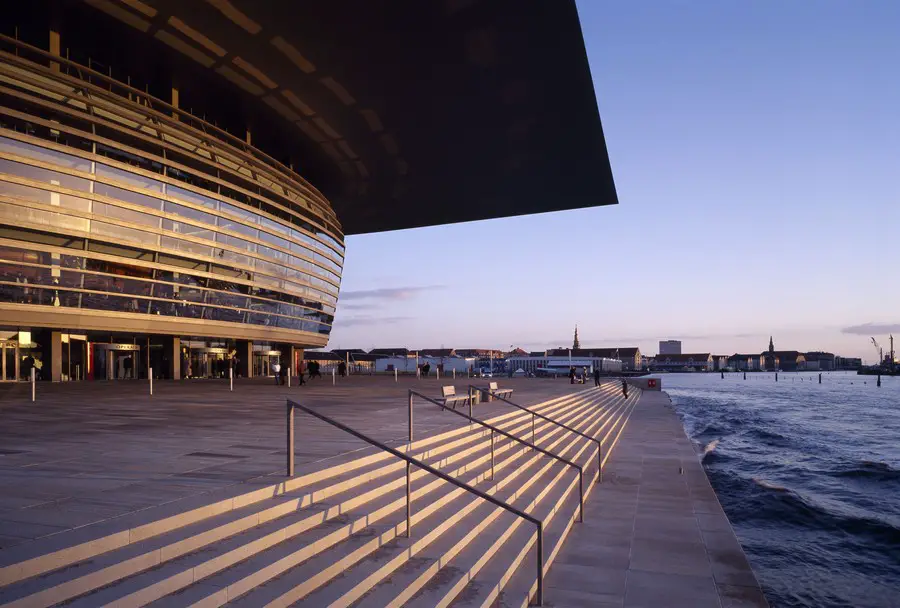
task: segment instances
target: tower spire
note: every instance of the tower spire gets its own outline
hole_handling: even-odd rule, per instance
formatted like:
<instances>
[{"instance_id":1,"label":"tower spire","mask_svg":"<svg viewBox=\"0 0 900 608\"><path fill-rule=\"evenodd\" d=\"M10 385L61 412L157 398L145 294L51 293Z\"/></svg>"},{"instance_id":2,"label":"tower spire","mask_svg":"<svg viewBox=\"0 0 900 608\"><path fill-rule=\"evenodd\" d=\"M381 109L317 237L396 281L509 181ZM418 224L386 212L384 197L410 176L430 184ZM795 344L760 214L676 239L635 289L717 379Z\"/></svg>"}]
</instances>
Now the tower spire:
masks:
<instances>
[{"instance_id":1,"label":"tower spire","mask_svg":"<svg viewBox=\"0 0 900 608\"><path fill-rule=\"evenodd\" d=\"M577 325L576 323L575 328L573 346L573 351L574 349L578 349L580 348L580 344L578 336L578 330Z\"/></svg>"},{"instance_id":2,"label":"tower spire","mask_svg":"<svg viewBox=\"0 0 900 608\"><path fill-rule=\"evenodd\" d=\"M770 334L770 340L768 349L770 353L774 352L774 345L772 336Z\"/></svg>"}]
</instances>

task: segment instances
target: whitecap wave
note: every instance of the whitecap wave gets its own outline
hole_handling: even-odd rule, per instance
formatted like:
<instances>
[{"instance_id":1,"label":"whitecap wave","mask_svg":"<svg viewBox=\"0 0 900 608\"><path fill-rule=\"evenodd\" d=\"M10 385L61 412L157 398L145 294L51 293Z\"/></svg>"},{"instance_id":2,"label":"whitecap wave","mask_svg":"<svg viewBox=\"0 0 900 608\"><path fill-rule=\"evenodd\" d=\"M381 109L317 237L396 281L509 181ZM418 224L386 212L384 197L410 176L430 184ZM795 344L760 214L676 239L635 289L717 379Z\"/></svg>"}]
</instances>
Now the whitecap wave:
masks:
<instances>
[{"instance_id":1,"label":"whitecap wave","mask_svg":"<svg viewBox=\"0 0 900 608\"><path fill-rule=\"evenodd\" d=\"M719 443L720 439L715 439L707 444L703 449L702 456L704 457L711 453L715 450Z\"/></svg>"},{"instance_id":2,"label":"whitecap wave","mask_svg":"<svg viewBox=\"0 0 900 608\"><path fill-rule=\"evenodd\" d=\"M752 481L761 487L767 489L780 492L787 492L788 489L782 486L778 485L774 483L761 478L753 477Z\"/></svg>"}]
</instances>

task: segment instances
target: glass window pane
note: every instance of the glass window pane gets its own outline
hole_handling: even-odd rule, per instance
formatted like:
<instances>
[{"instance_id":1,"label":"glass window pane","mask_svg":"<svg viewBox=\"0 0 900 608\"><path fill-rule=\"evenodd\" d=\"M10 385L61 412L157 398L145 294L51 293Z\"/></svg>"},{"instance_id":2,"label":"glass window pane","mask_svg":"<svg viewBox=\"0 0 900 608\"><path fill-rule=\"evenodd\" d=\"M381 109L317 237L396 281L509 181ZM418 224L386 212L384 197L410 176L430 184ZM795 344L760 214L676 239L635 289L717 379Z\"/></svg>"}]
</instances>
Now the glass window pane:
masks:
<instances>
[{"instance_id":1,"label":"glass window pane","mask_svg":"<svg viewBox=\"0 0 900 608\"><path fill-rule=\"evenodd\" d=\"M157 211L161 209L162 201L158 199L142 194L99 182L95 182L94 193L123 201L140 205Z\"/></svg>"},{"instance_id":2,"label":"glass window pane","mask_svg":"<svg viewBox=\"0 0 900 608\"><path fill-rule=\"evenodd\" d=\"M0 159L0 173L6 173L32 180L87 192L90 188L90 180L72 176L58 172L4 159Z\"/></svg>"},{"instance_id":3,"label":"glass window pane","mask_svg":"<svg viewBox=\"0 0 900 608\"><path fill-rule=\"evenodd\" d=\"M162 219L162 229L186 235L209 240L214 240L216 234L211 230L207 230L191 224L164 219Z\"/></svg>"},{"instance_id":4,"label":"glass window pane","mask_svg":"<svg viewBox=\"0 0 900 608\"><path fill-rule=\"evenodd\" d=\"M285 249L289 249L290 243L286 239L273 235L261 230L259 233L259 238L264 241L276 246L278 246Z\"/></svg>"},{"instance_id":5,"label":"glass window pane","mask_svg":"<svg viewBox=\"0 0 900 608\"><path fill-rule=\"evenodd\" d=\"M252 252L256 252L256 245L247 241L221 233L216 233L216 241L223 244L238 248L247 250Z\"/></svg>"},{"instance_id":6,"label":"glass window pane","mask_svg":"<svg viewBox=\"0 0 900 608\"><path fill-rule=\"evenodd\" d=\"M0 150L5 152L29 157L38 160L90 173L91 167L90 161L84 159L37 146L27 143L3 137L0 137Z\"/></svg>"},{"instance_id":7,"label":"glass window pane","mask_svg":"<svg viewBox=\"0 0 900 608\"><path fill-rule=\"evenodd\" d=\"M178 215L214 226L216 225L216 218L214 215L187 207L166 201L164 207L165 212Z\"/></svg>"},{"instance_id":8,"label":"glass window pane","mask_svg":"<svg viewBox=\"0 0 900 608\"><path fill-rule=\"evenodd\" d=\"M42 203L49 205L51 201L51 195L50 191L29 186L0 181L0 195L13 197L17 197Z\"/></svg>"},{"instance_id":9,"label":"glass window pane","mask_svg":"<svg viewBox=\"0 0 900 608\"><path fill-rule=\"evenodd\" d=\"M166 192L167 196L180 199L184 201L202 205L211 209L216 210L219 204L216 200L188 190L172 185L168 185Z\"/></svg>"},{"instance_id":10,"label":"glass window pane","mask_svg":"<svg viewBox=\"0 0 900 608\"><path fill-rule=\"evenodd\" d=\"M171 238L164 235L161 239L161 246L170 249L178 251L197 255L210 256L211 252L211 247L208 245L203 245L180 239Z\"/></svg>"},{"instance_id":11,"label":"glass window pane","mask_svg":"<svg viewBox=\"0 0 900 608\"><path fill-rule=\"evenodd\" d=\"M97 163L96 168L96 175L109 178L113 180L133 185L144 189L156 191L161 193L163 190L162 182L140 175L115 168L101 163Z\"/></svg>"},{"instance_id":12,"label":"glass window pane","mask_svg":"<svg viewBox=\"0 0 900 608\"><path fill-rule=\"evenodd\" d=\"M98 201L93 201L93 213L107 217L114 218L133 223L140 224L150 227L158 228L160 224L160 219L159 217L105 203Z\"/></svg>"},{"instance_id":13,"label":"glass window pane","mask_svg":"<svg viewBox=\"0 0 900 608\"><path fill-rule=\"evenodd\" d=\"M159 236L139 230L105 223L94 220L91 223L91 233L117 239L132 241L147 245L156 246L158 243Z\"/></svg>"}]
</instances>

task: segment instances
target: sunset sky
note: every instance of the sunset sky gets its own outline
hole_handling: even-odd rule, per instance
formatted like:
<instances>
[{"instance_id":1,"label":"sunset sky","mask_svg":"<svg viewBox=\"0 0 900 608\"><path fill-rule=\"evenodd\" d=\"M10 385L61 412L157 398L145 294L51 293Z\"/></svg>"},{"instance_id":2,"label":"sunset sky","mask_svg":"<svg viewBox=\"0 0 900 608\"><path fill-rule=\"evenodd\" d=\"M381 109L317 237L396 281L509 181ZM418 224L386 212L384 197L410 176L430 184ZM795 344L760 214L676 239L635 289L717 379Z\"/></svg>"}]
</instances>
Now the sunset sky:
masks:
<instances>
[{"instance_id":1,"label":"sunset sky","mask_svg":"<svg viewBox=\"0 0 900 608\"><path fill-rule=\"evenodd\" d=\"M635 346L655 355L659 339L683 339L685 352L762 352L773 334L778 349L825 350L875 361L870 335L886 344L890 331L900 340L900 50L900 2L885 0L794 2L612 2L584 0L579 10L620 202L619 206L349 237L342 291L330 348L412 347L521 347L532 351L570 344L576 322L583 346Z\"/></svg>"}]
</instances>

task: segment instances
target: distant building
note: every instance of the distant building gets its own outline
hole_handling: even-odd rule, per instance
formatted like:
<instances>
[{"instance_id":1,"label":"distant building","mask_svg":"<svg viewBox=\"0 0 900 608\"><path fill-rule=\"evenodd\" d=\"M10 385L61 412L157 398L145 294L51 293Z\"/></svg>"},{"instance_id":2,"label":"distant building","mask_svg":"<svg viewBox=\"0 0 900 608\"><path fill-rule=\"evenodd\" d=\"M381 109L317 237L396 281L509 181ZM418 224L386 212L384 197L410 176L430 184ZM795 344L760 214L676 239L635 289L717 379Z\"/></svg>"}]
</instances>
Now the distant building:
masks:
<instances>
[{"instance_id":1,"label":"distant building","mask_svg":"<svg viewBox=\"0 0 900 608\"><path fill-rule=\"evenodd\" d=\"M657 355L652 369L660 371L713 371L715 366L713 355L709 353L700 353L696 354L685 354Z\"/></svg>"},{"instance_id":2,"label":"distant building","mask_svg":"<svg viewBox=\"0 0 900 608\"><path fill-rule=\"evenodd\" d=\"M667 340L663 341L659 341L659 355L667 355L671 354L680 355L682 352L682 342L679 340Z\"/></svg>"},{"instance_id":3,"label":"distant building","mask_svg":"<svg viewBox=\"0 0 900 608\"><path fill-rule=\"evenodd\" d=\"M805 361L804 369L808 371L830 371L835 369L835 355L831 353L816 351L804 353Z\"/></svg>"},{"instance_id":4,"label":"distant building","mask_svg":"<svg viewBox=\"0 0 900 608\"><path fill-rule=\"evenodd\" d=\"M735 354L728 358L728 367L737 371L757 371L761 369L760 364L761 356L758 354Z\"/></svg>"},{"instance_id":5,"label":"distant building","mask_svg":"<svg viewBox=\"0 0 900 608\"><path fill-rule=\"evenodd\" d=\"M861 358L858 358L835 356L835 369L840 370L856 370L862 367L863 363Z\"/></svg>"},{"instance_id":6,"label":"distant building","mask_svg":"<svg viewBox=\"0 0 900 608\"><path fill-rule=\"evenodd\" d=\"M620 348L591 348L569 349L559 348L546 350L546 355L552 357L567 357L571 354L573 358L585 359L596 358L616 359L621 361L624 370L629 371L641 370L641 353L639 347L622 347Z\"/></svg>"},{"instance_id":7,"label":"distant building","mask_svg":"<svg viewBox=\"0 0 900 608\"><path fill-rule=\"evenodd\" d=\"M728 367L728 363L729 357L726 355L712 355L714 366L714 371L724 371Z\"/></svg>"},{"instance_id":8,"label":"distant building","mask_svg":"<svg viewBox=\"0 0 900 608\"><path fill-rule=\"evenodd\" d=\"M622 371L623 365L621 361L604 357L581 354L569 356L568 349L554 349L555 352L563 352L567 354L550 354L550 350L545 354L538 353L538 356L524 355L515 355L508 358L506 362L508 371L514 372L521 369L527 373L547 373L538 370L556 370L559 376L566 376L570 367L574 367L581 373L582 368L588 368L589 372L598 369L606 373L616 373ZM587 349L578 349L580 354Z\"/></svg>"},{"instance_id":9,"label":"distant building","mask_svg":"<svg viewBox=\"0 0 900 608\"><path fill-rule=\"evenodd\" d=\"M771 335L768 350L761 354L764 363L763 368L768 371L795 371L805 369L805 355L797 351L776 351L774 348L774 343Z\"/></svg>"}]
</instances>

